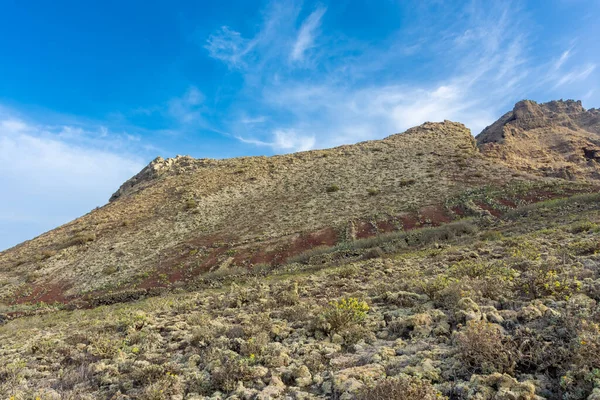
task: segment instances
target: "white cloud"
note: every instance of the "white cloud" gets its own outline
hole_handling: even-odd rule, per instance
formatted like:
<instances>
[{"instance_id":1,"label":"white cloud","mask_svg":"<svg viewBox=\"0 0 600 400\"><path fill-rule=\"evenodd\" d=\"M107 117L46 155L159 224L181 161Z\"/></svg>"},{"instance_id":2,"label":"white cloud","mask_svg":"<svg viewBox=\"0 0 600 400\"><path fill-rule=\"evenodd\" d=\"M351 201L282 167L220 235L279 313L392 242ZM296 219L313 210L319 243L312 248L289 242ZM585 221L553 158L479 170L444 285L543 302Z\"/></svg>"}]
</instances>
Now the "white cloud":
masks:
<instances>
[{"instance_id":1,"label":"white cloud","mask_svg":"<svg viewBox=\"0 0 600 400\"><path fill-rule=\"evenodd\" d=\"M249 138L245 138L241 136L236 136L237 139L244 143L250 144L258 146L270 147L277 152L291 152L311 150L311 149L315 148L316 140L315 135L300 133L293 129L286 130L278 129L271 133L270 140L265 141Z\"/></svg>"},{"instance_id":2,"label":"white cloud","mask_svg":"<svg viewBox=\"0 0 600 400\"><path fill-rule=\"evenodd\" d=\"M253 49L256 44L256 41L243 38L239 32L233 30L226 26L224 26L218 31L208 37L205 47L209 52L210 56L225 62L232 67L241 67L245 65L244 58Z\"/></svg>"},{"instance_id":3,"label":"white cloud","mask_svg":"<svg viewBox=\"0 0 600 400\"><path fill-rule=\"evenodd\" d=\"M572 49L567 49L569 50L564 51L554 65L554 69L556 70L560 69L563 64L571 57L571 53Z\"/></svg>"},{"instance_id":4,"label":"white cloud","mask_svg":"<svg viewBox=\"0 0 600 400\"><path fill-rule=\"evenodd\" d=\"M321 23L321 20L326 11L325 7L319 7L308 16L301 26L291 52L290 56L293 61L302 61L304 57L305 52L314 46L315 34Z\"/></svg>"},{"instance_id":5,"label":"white cloud","mask_svg":"<svg viewBox=\"0 0 600 400\"><path fill-rule=\"evenodd\" d=\"M0 184L4 194L0 199L0 249L10 246L67 222L89 211L96 206L104 205L112 193L127 179L139 171L143 166L143 162L137 157L71 142L61 135L62 131L77 132L81 136L99 136L98 131L90 132L81 128L68 126L51 128L5 115L0 117Z\"/></svg>"},{"instance_id":6,"label":"white cloud","mask_svg":"<svg viewBox=\"0 0 600 400\"><path fill-rule=\"evenodd\" d=\"M294 130L276 130L273 134L274 138L273 147L276 149L285 150L302 151L309 150L313 148L315 144L315 135L307 135L299 133Z\"/></svg>"}]
</instances>

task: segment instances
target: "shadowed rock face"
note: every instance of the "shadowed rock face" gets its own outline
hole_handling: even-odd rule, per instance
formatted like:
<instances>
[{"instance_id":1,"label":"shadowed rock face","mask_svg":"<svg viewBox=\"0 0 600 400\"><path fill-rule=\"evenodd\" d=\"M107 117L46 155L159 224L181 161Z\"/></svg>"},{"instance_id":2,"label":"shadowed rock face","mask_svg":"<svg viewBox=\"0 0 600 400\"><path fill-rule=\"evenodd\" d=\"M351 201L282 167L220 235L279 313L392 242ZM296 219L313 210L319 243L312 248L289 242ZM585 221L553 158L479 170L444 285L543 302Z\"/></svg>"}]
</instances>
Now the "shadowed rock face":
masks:
<instances>
[{"instance_id":1,"label":"shadowed rock face","mask_svg":"<svg viewBox=\"0 0 600 400\"><path fill-rule=\"evenodd\" d=\"M497 159L513 168L544 175L569 179L600 179L600 165L597 151L600 147L600 110L596 109L585 110L580 101L553 101L541 104L526 100L517 103L513 109L501 117L498 121L484 129L476 138L478 146L485 155Z\"/></svg>"}]
</instances>

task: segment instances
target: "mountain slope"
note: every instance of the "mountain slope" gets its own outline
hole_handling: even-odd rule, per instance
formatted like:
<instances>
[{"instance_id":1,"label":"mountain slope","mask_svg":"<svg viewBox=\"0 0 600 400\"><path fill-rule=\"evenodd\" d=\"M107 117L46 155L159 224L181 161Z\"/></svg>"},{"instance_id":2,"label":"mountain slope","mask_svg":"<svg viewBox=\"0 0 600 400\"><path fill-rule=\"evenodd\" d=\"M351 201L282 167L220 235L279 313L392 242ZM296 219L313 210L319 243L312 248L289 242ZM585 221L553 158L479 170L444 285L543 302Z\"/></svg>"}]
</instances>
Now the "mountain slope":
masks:
<instances>
[{"instance_id":1,"label":"mountain slope","mask_svg":"<svg viewBox=\"0 0 600 400\"><path fill-rule=\"evenodd\" d=\"M115 193L108 204L72 222L0 254L0 398L29 399L199 400L204 399L370 399L593 400L600 396L600 198L594 156L579 160L580 146L596 143L596 110L584 111L577 102L542 103L522 102L474 140L465 126L454 122L429 123L379 141L282 156L214 160L189 158L156 159Z\"/></svg>"},{"instance_id":2,"label":"mountain slope","mask_svg":"<svg viewBox=\"0 0 600 400\"><path fill-rule=\"evenodd\" d=\"M518 105L517 112L506 116L478 136L480 151L469 131L461 123L428 123L385 139L328 149L271 157L251 157L223 160L199 159L180 157L166 160L158 158L119 189L108 204L74 221L0 254L0 302L7 304L46 302L70 303L78 307L103 301L111 302L143 295L156 289L191 286L207 272L225 274L236 270L279 266L308 250L321 246L331 246L387 232L442 224L466 215L493 213L522 201L531 202L561 195L567 190L573 193L592 189L584 184L566 189L560 185L531 194L521 193L495 202L487 195L475 203L463 195L473 189L488 187L502 188L520 182L546 182L537 169L529 168L507 156L497 163L498 154L518 154L518 143L538 134L537 129L550 136L549 129L523 125ZM513 119L525 134L506 137L501 144L498 135L514 125ZM576 121L595 127L595 111L587 114L578 111ZM566 102L560 106L542 106L576 109L578 105ZM573 140L580 140L581 131L573 133Z\"/></svg>"}]
</instances>

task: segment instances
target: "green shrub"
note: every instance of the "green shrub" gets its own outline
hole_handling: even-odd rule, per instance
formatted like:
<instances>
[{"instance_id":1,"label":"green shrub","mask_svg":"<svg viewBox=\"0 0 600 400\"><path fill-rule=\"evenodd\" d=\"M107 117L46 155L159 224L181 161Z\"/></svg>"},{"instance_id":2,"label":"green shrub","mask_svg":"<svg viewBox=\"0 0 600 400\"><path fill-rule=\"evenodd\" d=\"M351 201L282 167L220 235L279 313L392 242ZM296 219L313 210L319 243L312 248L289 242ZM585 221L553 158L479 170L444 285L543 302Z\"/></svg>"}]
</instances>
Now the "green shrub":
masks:
<instances>
[{"instance_id":1,"label":"green shrub","mask_svg":"<svg viewBox=\"0 0 600 400\"><path fill-rule=\"evenodd\" d=\"M379 194L380 192L380 190L375 188L369 188L368 187L367 192L369 196L374 196Z\"/></svg>"},{"instance_id":2,"label":"green shrub","mask_svg":"<svg viewBox=\"0 0 600 400\"><path fill-rule=\"evenodd\" d=\"M481 239L487 241L497 241L503 239L503 236L501 232L493 230L489 230L491 231L486 231L481 234Z\"/></svg>"},{"instance_id":3,"label":"green shrub","mask_svg":"<svg viewBox=\"0 0 600 400\"><path fill-rule=\"evenodd\" d=\"M572 225L568 228L568 232L575 234L577 234L590 231L597 231L599 228L598 224L593 223L590 221L583 221Z\"/></svg>"},{"instance_id":4,"label":"green shrub","mask_svg":"<svg viewBox=\"0 0 600 400\"><path fill-rule=\"evenodd\" d=\"M324 319L328 325L328 330L331 332L338 332L352 325L361 323L365 320L369 307L366 302L353 298L343 298L339 300L330 302L323 314Z\"/></svg>"},{"instance_id":5,"label":"green shrub","mask_svg":"<svg viewBox=\"0 0 600 400\"><path fill-rule=\"evenodd\" d=\"M584 240L580 241L576 241L568 244L566 250L574 255L580 256L585 255L590 255L598 253L600 250L600 241L596 240Z\"/></svg>"},{"instance_id":6,"label":"green shrub","mask_svg":"<svg viewBox=\"0 0 600 400\"><path fill-rule=\"evenodd\" d=\"M541 298L545 296L556 296L562 299L567 299L574 293L580 290L581 283L575 279L570 277L562 272L562 265L557 264L548 260L532 262L525 265L516 282L521 288L524 294L531 298Z\"/></svg>"},{"instance_id":7,"label":"green shrub","mask_svg":"<svg viewBox=\"0 0 600 400\"><path fill-rule=\"evenodd\" d=\"M199 205L198 204L195 199L191 198L186 200L185 201L184 206L186 210L190 210L195 208Z\"/></svg>"}]
</instances>

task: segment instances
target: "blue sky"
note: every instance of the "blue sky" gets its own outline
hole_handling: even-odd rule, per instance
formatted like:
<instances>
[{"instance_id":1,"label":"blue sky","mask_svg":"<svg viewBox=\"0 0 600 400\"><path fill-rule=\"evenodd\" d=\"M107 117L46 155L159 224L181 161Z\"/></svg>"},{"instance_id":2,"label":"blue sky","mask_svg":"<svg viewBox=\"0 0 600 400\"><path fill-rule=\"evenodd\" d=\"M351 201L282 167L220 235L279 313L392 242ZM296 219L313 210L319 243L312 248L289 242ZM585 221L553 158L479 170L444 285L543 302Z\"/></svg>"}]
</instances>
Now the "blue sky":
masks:
<instances>
[{"instance_id":1,"label":"blue sky","mask_svg":"<svg viewBox=\"0 0 600 400\"><path fill-rule=\"evenodd\" d=\"M4 192L0 200L0 249L12 246L103 205L120 184L158 155L166 157L182 154L213 158L284 153L381 138L427 121L452 120L463 122L476 134L525 97L539 101L563 98L581 99L586 108L600 107L600 23L600 2L580 0L366 1L176 1L80 1L0 0L0 184Z\"/></svg>"}]
</instances>

